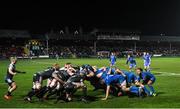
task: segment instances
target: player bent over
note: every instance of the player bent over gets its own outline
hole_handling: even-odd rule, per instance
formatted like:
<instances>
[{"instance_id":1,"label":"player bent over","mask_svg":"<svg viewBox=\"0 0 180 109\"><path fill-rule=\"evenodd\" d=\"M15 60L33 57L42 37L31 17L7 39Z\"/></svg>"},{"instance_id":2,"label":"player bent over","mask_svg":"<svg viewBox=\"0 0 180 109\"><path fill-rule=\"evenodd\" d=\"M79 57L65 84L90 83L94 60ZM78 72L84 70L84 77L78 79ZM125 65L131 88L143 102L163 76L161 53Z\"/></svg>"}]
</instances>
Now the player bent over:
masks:
<instances>
[{"instance_id":1,"label":"player bent over","mask_svg":"<svg viewBox=\"0 0 180 109\"><path fill-rule=\"evenodd\" d=\"M57 99L60 99L61 95L62 95L63 87L64 84L69 78L70 77L75 74L76 70L76 69L73 68L71 64L72 63L66 63L64 68L62 68L58 71L53 72L52 75L52 80L50 84L46 89L47 90L45 90L41 92L41 97L45 97L43 98L48 99L48 97L57 93Z\"/></svg>"},{"instance_id":2,"label":"player bent over","mask_svg":"<svg viewBox=\"0 0 180 109\"><path fill-rule=\"evenodd\" d=\"M41 98L42 96L43 95L39 92L46 90L46 89L48 86L46 88L46 86L42 88L42 86L43 80L50 79L52 77L52 73L57 70L59 70L59 66L58 64L54 64L53 67L40 72L35 73L33 76L33 85L32 89L27 95L24 100L31 102L33 96L36 95L37 95L38 98ZM50 82L49 80L47 85L51 84L50 83Z\"/></svg>"},{"instance_id":3,"label":"player bent over","mask_svg":"<svg viewBox=\"0 0 180 109\"><path fill-rule=\"evenodd\" d=\"M8 83L9 86L8 91L6 95L4 95L4 98L8 100L9 99L10 99L12 95L11 95L13 91L15 91L17 87L16 83L15 82L14 80L13 82L13 78L15 74L16 76L16 73L26 73L24 72L23 72L16 70L16 66L15 65L17 61L17 58L13 57L11 57L10 60L11 62L7 70L7 74L5 78L5 82Z\"/></svg>"},{"instance_id":4,"label":"player bent over","mask_svg":"<svg viewBox=\"0 0 180 109\"><path fill-rule=\"evenodd\" d=\"M60 93L62 92L64 83L69 79L69 77L73 76L70 74L74 74L71 72L68 71L70 70L59 70L61 71L56 71L52 73L52 80L49 86L50 87L48 87L46 92L43 92L45 96L43 97L47 99L52 95L56 93L57 93L57 99L60 99L61 94Z\"/></svg>"},{"instance_id":5,"label":"player bent over","mask_svg":"<svg viewBox=\"0 0 180 109\"><path fill-rule=\"evenodd\" d=\"M137 67L136 72L138 76L137 78L138 82L138 86L139 85L143 87L146 87L143 85L148 85L148 86L150 90L150 92L146 91L146 93L150 96L156 96L155 90L154 90L153 86L152 86L156 79L154 75L149 72L143 72L143 69L142 68L138 68ZM142 80L142 83L139 82Z\"/></svg>"},{"instance_id":6,"label":"player bent over","mask_svg":"<svg viewBox=\"0 0 180 109\"><path fill-rule=\"evenodd\" d=\"M137 76L132 72L130 72L123 70L118 69L115 71L119 74L123 75L126 79L126 84L127 82L126 88L125 86L123 90L127 92L131 97L131 95L135 95L141 97L142 97L149 93L149 92L145 86L139 85L138 84ZM137 87L138 86L140 87Z\"/></svg>"},{"instance_id":7,"label":"player bent over","mask_svg":"<svg viewBox=\"0 0 180 109\"><path fill-rule=\"evenodd\" d=\"M81 101L85 102L86 104L87 100L86 101L87 93L87 88L85 84L84 85L84 81L86 77L86 73L82 72L77 72L76 74L70 77L67 81L64 86L66 94L65 97L66 95L66 101L72 101L72 96L74 92L78 89L82 89L83 93L83 95L81 99Z\"/></svg>"}]
</instances>

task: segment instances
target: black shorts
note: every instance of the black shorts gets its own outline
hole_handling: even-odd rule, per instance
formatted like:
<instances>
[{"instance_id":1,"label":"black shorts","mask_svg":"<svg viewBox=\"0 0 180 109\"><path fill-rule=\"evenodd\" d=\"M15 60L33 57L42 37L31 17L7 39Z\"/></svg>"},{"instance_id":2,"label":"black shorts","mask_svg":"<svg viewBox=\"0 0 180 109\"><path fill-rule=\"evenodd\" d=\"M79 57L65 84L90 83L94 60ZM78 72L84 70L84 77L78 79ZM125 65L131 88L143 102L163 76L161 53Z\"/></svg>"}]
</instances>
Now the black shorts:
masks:
<instances>
[{"instance_id":1,"label":"black shorts","mask_svg":"<svg viewBox=\"0 0 180 109\"><path fill-rule=\"evenodd\" d=\"M13 79L7 78L5 80L6 84L7 82L10 87L12 83L16 81L11 80Z\"/></svg>"},{"instance_id":2,"label":"black shorts","mask_svg":"<svg viewBox=\"0 0 180 109\"><path fill-rule=\"evenodd\" d=\"M40 80L41 76L37 73L36 72L33 76L33 82L40 82Z\"/></svg>"}]
</instances>

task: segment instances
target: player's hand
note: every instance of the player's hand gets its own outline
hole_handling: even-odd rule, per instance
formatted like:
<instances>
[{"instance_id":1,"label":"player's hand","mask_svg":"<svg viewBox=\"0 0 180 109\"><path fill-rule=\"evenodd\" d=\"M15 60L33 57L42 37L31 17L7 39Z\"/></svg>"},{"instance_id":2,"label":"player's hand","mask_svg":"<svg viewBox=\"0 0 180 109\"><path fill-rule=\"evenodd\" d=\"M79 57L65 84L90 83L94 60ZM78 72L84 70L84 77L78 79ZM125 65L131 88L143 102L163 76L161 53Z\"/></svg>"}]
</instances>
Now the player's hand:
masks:
<instances>
[{"instance_id":1,"label":"player's hand","mask_svg":"<svg viewBox=\"0 0 180 109\"><path fill-rule=\"evenodd\" d=\"M106 98L102 98L103 99L100 99L104 101L108 99Z\"/></svg>"},{"instance_id":2,"label":"player's hand","mask_svg":"<svg viewBox=\"0 0 180 109\"><path fill-rule=\"evenodd\" d=\"M16 75L18 73L13 73L13 75Z\"/></svg>"}]
</instances>

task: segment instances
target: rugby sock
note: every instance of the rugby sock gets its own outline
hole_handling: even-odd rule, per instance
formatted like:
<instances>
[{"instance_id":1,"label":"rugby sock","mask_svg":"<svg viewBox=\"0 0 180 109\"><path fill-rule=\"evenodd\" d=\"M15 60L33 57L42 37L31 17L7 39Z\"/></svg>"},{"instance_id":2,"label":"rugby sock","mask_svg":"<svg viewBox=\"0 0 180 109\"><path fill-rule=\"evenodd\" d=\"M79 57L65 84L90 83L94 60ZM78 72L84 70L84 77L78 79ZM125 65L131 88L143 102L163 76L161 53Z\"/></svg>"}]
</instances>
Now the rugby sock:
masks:
<instances>
[{"instance_id":1,"label":"rugby sock","mask_svg":"<svg viewBox=\"0 0 180 109\"><path fill-rule=\"evenodd\" d=\"M7 93L7 96L11 96L11 92L9 90Z\"/></svg>"},{"instance_id":2,"label":"rugby sock","mask_svg":"<svg viewBox=\"0 0 180 109\"><path fill-rule=\"evenodd\" d=\"M154 86L149 85L148 87L149 87L152 93L155 93L155 91L153 87Z\"/></svg>"},{"instance_id":3,"label":"rugby sock","mask_svg":"<svg viewBox=\"0 0 180 109\"><path fill-rule=\"evenodd\" d=\"M33 88L28 94L27 96L30 98L35 95L35 90Z\"/></svg>"},{"instance_id":4,"label":"rugby sock","mask_svg":"<svg viewBox=\"0 0 180 109\"><path fill-rule=\"evenodd\" d=\"M39 98L42 98L49 90L49 88L45 86L43 87L39 90L39 91L36 96Z\"/></svg>"},{"instance_id":5,"label":"rugby sock","mask_svg":"<svg viewBox=\"0 0 180 109\"><path fill-rule=\"evenodd\" d=\"M131 86L130 88L130 92L133 93L137 94L138 96L139 92L139 88L135 86Z\"/></svg>"},{"instance_id":6,"label":"rugby sock","mask_svg":"<svg viewBox=\"0 0 180 109\"><path fill-rule=\"evenodd\" d=\"M146 87L145 85L143 88L146 94L149 95L150 95L150 92Z\"/></svg>"},{"instance_id":7,"label":"rugby sock","mask_svg":"<svg viewBox=\"0 0 180 109\"><path fill-rule=\"evenodd\" d=\"M53 95L57 93L57 89L50 91L47 95L47 97L51 97L49 96Z\"/></svg>"}]
</instances>

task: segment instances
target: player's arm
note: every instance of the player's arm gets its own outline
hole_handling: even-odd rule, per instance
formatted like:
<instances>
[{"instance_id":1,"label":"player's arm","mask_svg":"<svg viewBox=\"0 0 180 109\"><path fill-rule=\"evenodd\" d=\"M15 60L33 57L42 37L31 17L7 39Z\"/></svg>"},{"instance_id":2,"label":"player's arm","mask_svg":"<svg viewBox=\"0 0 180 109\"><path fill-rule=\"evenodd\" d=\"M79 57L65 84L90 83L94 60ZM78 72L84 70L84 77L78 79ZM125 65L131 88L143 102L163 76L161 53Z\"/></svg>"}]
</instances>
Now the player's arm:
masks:
<instances>
[{"instance_id":1,"label":"player's arm","mask_svg":"<svg viewBox=\"0 0 180 109\"><path fill-rule=\"evenodd\" d=\"M16 70L14 71L17 73L25 73L27 72Z\"/></svg>"},{"instance_id":2,"label":"player's arm","mask_svg":"<svg viewBox=\"0 0 180 109\"><path fill-rule=\"evenodd\" d=\"M142 86L142 83L140 81L140 77L139 76L135 78L135 85L140 86Z\"/></svg>"},{"instance_id":3,"label":"player's arm","mask_svg":"<svg viewBox=\"0 0 180 109\"><path fill-rule=\"evenodd\" d=\"M145 55L144 55L142 57L145 61Z\"/></svg>"},{"instance_id":4,"label":"player's arm","mask_svg":"<svg viewBox=\"0 0 180 109\"><path fill-rule=\"evenodd\" d=\"M135 83L135 85L139 86L142 85L139 81L136 80Z\"/></svg>"},{"instance_id":5,"label":"player's arm","mask_svg":"<svg viewBox=\"0 0 180 109\"><path fill-rule=\"evenodd\" d=\"M107 100L108 96L109 96L110 86L111 85L107 85L106 90L106 94L105 98L101 99L103 100Z\"/></svg>"},{"instance_id":6,"label":"player's arm","mask_svg":"<svg viewBox=\"0 0 180 109\"><path fill-rule=\"evenodd\" d=\"M123 71L119 70L121 69L116 69L116 73L123 75L125 78L126 76Z\"/></svg>"}]
</instances>

